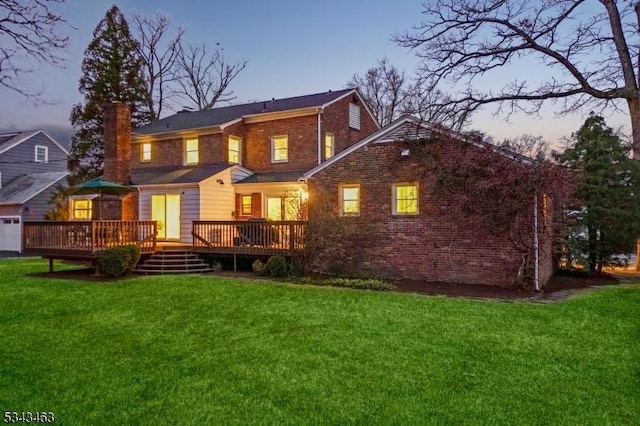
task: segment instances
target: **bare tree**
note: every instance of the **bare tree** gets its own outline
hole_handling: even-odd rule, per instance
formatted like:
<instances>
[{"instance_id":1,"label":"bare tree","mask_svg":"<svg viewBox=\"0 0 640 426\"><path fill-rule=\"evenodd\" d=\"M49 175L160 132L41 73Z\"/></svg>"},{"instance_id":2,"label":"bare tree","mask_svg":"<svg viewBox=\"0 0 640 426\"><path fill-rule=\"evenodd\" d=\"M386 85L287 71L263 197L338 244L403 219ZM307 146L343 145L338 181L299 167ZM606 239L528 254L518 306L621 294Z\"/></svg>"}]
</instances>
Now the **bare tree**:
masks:
<instances>
[{"instance_id":1,"label":"bare tree","mask_svg":"<svg viewBox=\"0 0 640 426\"><path fill-rule=\"evenodd\" d=\"M437 123L456 130L461 130L467 122L468 111L454 108L450 105L445 105L446 94L434 87L430 80L419 75L411 80L407 78L404 71L400 71L390 63L387 58L381 58L376 66L369 69L363 77L355 73L346 86L358 89L371 109L374 116L381 125L385 126L404 114L411 114L431 123Z\"/></svg>"},{"instance_id":2,"label":"bare tree","mask_svg":"<svg viewBox=\"0 0 640 426\"><path fill-rule=\"evenodd\" d=\"M354 74L351 80L347 83L348 87L357 88L365 99L373 114L377 120L382 126L386 126L400 115L406 96L406 90L407 82L404 71L400 72L396 67L390 64L388 58L379 59L376 67L372 67L362 76Z\"/></svg>"},{"instance_id":3,"label":"bare tree","mask_svg":"<svg viewBox=\"0 0 640 426\"><path fill-rule=\"evenodd\" d=\"M418 117L423 120L433 124L437 124L456 131L462 131L468 123L470 116L473 111L467 108L461 108L452 103L449 95L437 88L437 86L431 78L421 75L416 75L406 90L405 100L402 109L402 114L410 114Z\"/></svg>"},{"instance_id":4,"label":"bare tree","mask_svg":"<svg viewBox=\"0 0 640 426\"><path fill-rule=\"evenodd\" d=\"M172 22L169 16L158 13L152 17L144 17L139 15L134 17L134 30L137 34L139 45L138 51L144 63L143 67L148 91L146 98L153 122L162 116L163 109L168 103L173 93L169 86L178 79L178 60L180 56L181 42L184 32L183 28L178 28L172 37L168 39L168 33Z\"/></svg>"},{"instance_id":5,"label":"bare tree","mask_svg":"<svg viewBox=\"0 0 640 426\"><path fill-rule=\"evenodd\" d=\"M394 38L400 45L414 49L423 60L423 74L438 83L462 83L467 85L456 99L444 99L443 105L452 105L472 111L485 104L496 103L500 106L497 113L510 114L516 111L537 113L545 101L557 101L560 106L559 113L566 114L587 108L601 111L607 108L617 110L624 102L630 115L634 153L634 158L640 159L640 90L639 86L640 2L631 1L618 4L615 0L600 0L601 11L593 3L582 0L430 0L423 3L424 20L408 31L397 34ZM475 77L497 72L504 67L530 57L537 58L544 67L554 72L553 76L539 83L534 73L506 82L500 90L483 90L473 85Z\"/></svg>"},{"instance_id":6,"label":"bare tree","mask_svg":"<svg viewBox=\"0 0 640 426\"><path fill-rule=\"evenodd\" d=\"M0 86L7 88L26 96L36 96L37 94L22 87L21 77L25 74L32 72L33 61L58 66L62 65L63 59L59 54L68 47L68 37L63 35L59 31L61 26L68 25L67 21L55 9L56 5L65 3L65 0L0 0Z\"/></svg>"},{"instance_id":7,"label":"bare tree","mask_svg":"<svg viewBox=\"0 0 640 426\"><path fill-rule=\"evenodd\" d=\"M230 101L236 98L231 90L229 90L229 86L234 79L246 66L248 61L244 60L232 64L226 61L221 48L217 48L209 55L204 44L200 47L188 45L180 50L179 60L180 76L178 80L178 96L194 104L198 110L205 110L213 108L216 103Z\"/></svg>"}]
</instances>

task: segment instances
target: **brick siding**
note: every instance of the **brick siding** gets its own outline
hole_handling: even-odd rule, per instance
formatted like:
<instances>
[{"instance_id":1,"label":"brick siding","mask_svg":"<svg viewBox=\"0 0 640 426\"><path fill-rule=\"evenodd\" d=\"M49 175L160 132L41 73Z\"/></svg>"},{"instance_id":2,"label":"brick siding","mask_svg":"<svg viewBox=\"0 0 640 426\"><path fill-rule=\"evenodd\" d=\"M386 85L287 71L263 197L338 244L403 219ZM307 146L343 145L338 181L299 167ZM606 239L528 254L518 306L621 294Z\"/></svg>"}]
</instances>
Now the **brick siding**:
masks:
<instances>
[{"instance_id":1,"label":"brick siding","mask_svg":"<svg viewBox=\"0 0 640 426\"><path fill-rule=\"evenodd\" d=\"M360 184L360 211L359 217L346 217L341 220L350 221L354 229L360 230L357 236L346 241L348 255L345 259L326 261L324 268L352 275L503 286L510 286L515 284L522 257L516 250L507 232L496 235L476 217L459 213L456 200L433 195L434 176L423 167L423 160L413 154L403 158L400 154L402 147L400 143L368 144L309 179L310 203L315 199L328 200L328 209L338 205L338 186L344 183ZM400 182L417 182L419 190L419 214L412 216L393 216L392 211L392 184ZM549 278L552 262L549 254L543 260L541 278L543 282Z\"/></svg>"}]
</instances>

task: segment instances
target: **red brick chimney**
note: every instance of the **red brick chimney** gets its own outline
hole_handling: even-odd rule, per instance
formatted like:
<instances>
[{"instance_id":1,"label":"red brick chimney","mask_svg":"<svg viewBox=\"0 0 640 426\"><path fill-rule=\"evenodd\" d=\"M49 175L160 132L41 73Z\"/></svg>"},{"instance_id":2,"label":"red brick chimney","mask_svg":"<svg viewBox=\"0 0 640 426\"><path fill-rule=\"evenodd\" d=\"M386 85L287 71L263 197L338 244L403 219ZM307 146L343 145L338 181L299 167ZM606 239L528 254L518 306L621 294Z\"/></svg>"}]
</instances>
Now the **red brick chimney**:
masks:
<instances>
[{"instance_id":1,"label":"red brick chimney","mask_svg":"<svg viewBox=\"0 0 640 426\"><path fill-rule=\"evenodd\" d=\"M110 181L124 185L130 184L132 146L131 141L131 109L130 105L118 102L114 102L103 105L104 113L103 121L104 129L104 164L103 175L104 179ZM122 220L138 220L138 194L136 190L122 197L112 196L103 196L103 219Z\"/></svg>"},{"instance_id":2,"label":"red brick chimney","mask_svg":"<svg viewBox=\"0 0 640 426\"><path fill-rule=\"evenodd\" d=\"M104 113L104 179L124 185L129 185L131 169L131 107L125 103L115 102L103 105Z\"/></svg>"}]
</instances>

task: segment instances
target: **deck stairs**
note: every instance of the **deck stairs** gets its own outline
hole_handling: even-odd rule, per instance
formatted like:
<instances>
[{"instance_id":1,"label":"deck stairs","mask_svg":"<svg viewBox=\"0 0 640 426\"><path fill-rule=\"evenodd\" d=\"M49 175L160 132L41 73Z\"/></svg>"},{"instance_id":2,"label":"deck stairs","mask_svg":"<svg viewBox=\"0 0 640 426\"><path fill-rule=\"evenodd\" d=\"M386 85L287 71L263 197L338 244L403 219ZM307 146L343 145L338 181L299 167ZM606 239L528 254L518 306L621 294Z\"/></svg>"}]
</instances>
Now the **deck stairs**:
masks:
<instances>
[{"instance_id":1,"label":"deck stairs","mask_svg":"<svg viewBox=\"0 0 640 426\"><path fill-rule=\"evenodd\" d=\"M162 248L143 261L139 263L135 272L141 274L200 274L213 271L207 263L205 263L196 253L195 255L190 247L168 246Z\"/></svg>"}]
</instances>

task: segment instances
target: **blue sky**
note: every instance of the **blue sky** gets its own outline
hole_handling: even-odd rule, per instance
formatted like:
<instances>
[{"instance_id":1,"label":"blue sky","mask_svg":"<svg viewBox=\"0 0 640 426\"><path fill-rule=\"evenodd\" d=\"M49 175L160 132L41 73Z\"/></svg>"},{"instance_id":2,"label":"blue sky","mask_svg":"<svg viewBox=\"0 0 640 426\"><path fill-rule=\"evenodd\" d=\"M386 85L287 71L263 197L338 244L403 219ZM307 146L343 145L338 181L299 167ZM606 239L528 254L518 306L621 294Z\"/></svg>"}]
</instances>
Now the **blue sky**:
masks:
<instances>
[{"instance_id":1,"label":"blue sky","mask_svg":"<svg viewBox=\"0 0 640 426\"><path fill-rule=\"evenodd\" d=\"M354 73L363 74L381 58L386 55L394 65L410 75L419 63L413 52L397 46L390 40L393 33L409 28L420 20L421 1L367 0L325 0L321 1L269 0L184 1L166 0L69 0L61 10L75 30L69 30L70 42L65 69L61 70L42 65L39 71L28 76L26 80L31 87L41 89L47 102L37 104L0 87L0 130L44 128L52 130L69 126L68 118L72 105L82 100L77 89L84 49L92 39L92 31L111 4L117 4L129 20L134 14L151 15L159 11L171 16L175 24L186 28L186 39L193 44L222 45L226 56L231 61L247 59L250 63L232 84L238 102L294 96L344 88ZM474 116L471 127L485 132L498 139L525 134L542 135L553 143L577 130L585 119L580 114L558 120L551 110L545 110L541 118L514 116L509 123L491 116L490 108ZM622 115L606 118L610 125L626 124L627 118Z\"/></svg>"}]
</instances>

